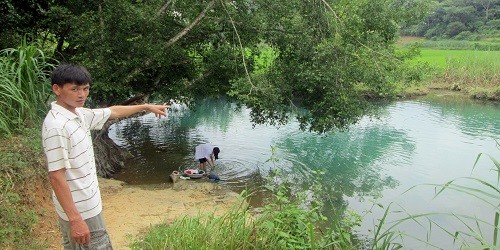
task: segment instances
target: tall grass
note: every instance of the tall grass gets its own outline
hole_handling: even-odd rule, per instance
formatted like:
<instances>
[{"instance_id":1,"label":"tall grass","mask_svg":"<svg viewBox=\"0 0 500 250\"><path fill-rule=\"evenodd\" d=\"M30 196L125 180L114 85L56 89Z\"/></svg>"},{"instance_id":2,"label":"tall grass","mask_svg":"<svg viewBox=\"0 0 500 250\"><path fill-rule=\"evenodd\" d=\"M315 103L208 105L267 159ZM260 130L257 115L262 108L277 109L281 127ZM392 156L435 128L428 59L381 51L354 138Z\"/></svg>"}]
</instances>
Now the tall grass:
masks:
<instances>
[{"instance_id":1,"label":"tall grass","mask_svg":"<svg viewBox=\"0 0 500 250\"><path fill-rule=\"evenodd\" d=\"M440 40L436 41L432 40L424 40L422 43L422 47L432 49L456 50L464 50L487 51L500 51L500 42L478 41L454 40Z\"/></svg>"},{"instance_id":2,"label":"tall grass","mask_svg":"<svg viewBox=\"0 0 500 250\"><path fill-rule=\"evenodd\" d=\"M475 215L457 213L452 211L434 212L417 214L413 214L406 211L404 207L400 206L396 209L392 210L394 204L390 204L386 209L374 233L373 249L399 249L404 248L404 239L412 239L422 243L427 248L444 249L435 242L430 242L430 236L437 231L447 237L453 243L454 249L500 249L500 240L499 236L500 226L499 222L500 214L500 190L499 186L500 176L500 163L493 157L487 155L493 164L492 172L496 172L497 179L496 183L491 183L475 177L464 177L455 179L443 184L430 184L422 186L431 186L435 191L434 199L438 198L446 191L456 192L464 197L468 197L477 201L491 209L490 221L479 218ZM416 227L420 228L427 233L425 238L420 238L414 235L409 235L398 230L398 227L405 223L411 223ZM461 227L451 228L442 224L438 218L457 222ZM391 215L406 214L400 218L390 221ZM485 154L479 154L474 164L473 171L480 158L485 156ZM497 143L497 147L500 151L500 144ZM416 186L407 191L417 188Z\"/></svg>"},{"instance_id":3,"label":"tall grass","mask_svg":"<svg viewBox=\"0 0 500 250\"><path fill-rule=\"evenodd\" d=\"M325 219L319 212L318 208L307 209L301 208L297 202L288 200L282 192L272 202L265 206L262 213L257 214L251 213L245 200L245 195L227 212L220 217L213 214L203 214L193 217L183 217L170 224L163 224L152 226L144 237L132 243L131 249L212 249L216 250L220 249L231 250L260 249L357 249L352 240L351 229L357 223L355 219L348 218L337 223L330 228L322 229L318 227L319 221Z\"/></svg>"},{"instance_id":4,"label":"tall grass","mask_svg":"<svg viewBox=\"0 0 500 250\"><path fill-rule=\"evenodd\" d=\"M449 50L421 49L421 56L415 60L418 62L423 62L429 65L433 69L426 73L431 75L431 80L430 87L439 88L447 88L453 90L464 91L468 93L473 97L479 99L485 99L500 100L500 51L493 51L489 52L485 51L461 50Z\"/></svg>"},{"instance_id":5,"label":"tall grass","mask_svg":"<svg viewBox=\"0 0 500 250\"><path fill-rule=\"evenodd\" d=\"M183 217L175 221L171 224L161 224L152 227L144 238L132 244L131 249L248 249L253 233L253 229L249 217L247 206L242 199L226 213L222 216L218 217L213 214L194 216L196 217Z\"/></svg>"},{"instance_id":6,"label":"tall grass","mask_svg":"<svg viewBox=\"0 0 500 250\"><path fill-rule=\"evenodd\" d=\"M48 83L48 74L52 69L53 65L49 63L43 52L34 45L28 45L24 40L18 48L11 48L0 51L0 111L0 134L5 134L9 135L23 127L27 126L31 126L41 119L42 115L46 110L45 101L49 95L50 87Z\"/></svg>"},{"instance_id":7,"label":"tall grass","mask_svg":"<svg viewBox=\"0 0 500 250\"><path fill-rule=\"evenodd\" d=\"M500 71L500 51L491 52L464 50L447 50L425 49L421 49L421 56L416 60L424 62L444 73L448 77L452 77L452 75L456 75L454 79L448 78L450 81L466 76L470 78L469 82L474 82L472 78L476 78L475 83L485 82L498 83Z\"/></svg>"},{"instance_id":8,"label":"tall grass","mask_svg":"<svg viewBox=\"0 0 500 250\"><path fill-rule=\"evenodd\" d=\"M446 67L441 79L447 82L451 82L466 87L489 86L500 86L500 51L487 53L478 51L457 51L457 53L448 57Z\"/></svg>"}]
</instances>

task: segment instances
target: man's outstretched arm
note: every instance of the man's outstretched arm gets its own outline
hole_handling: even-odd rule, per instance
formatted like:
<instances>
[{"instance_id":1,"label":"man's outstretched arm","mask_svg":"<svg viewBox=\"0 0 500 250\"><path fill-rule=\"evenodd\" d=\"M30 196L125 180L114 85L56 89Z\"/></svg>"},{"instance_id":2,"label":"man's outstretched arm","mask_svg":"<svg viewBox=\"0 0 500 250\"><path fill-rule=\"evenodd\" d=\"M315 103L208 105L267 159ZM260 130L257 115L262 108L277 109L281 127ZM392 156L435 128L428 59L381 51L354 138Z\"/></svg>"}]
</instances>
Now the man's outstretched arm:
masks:
<instances>
[{"instance_id":1,"label":"man's outstretched arm","mask_svg":"<svg viewBox=\"0 0 500 250\"><path fill-rule=\"evenodd\" d=\"M154 113L157 117L166 116L167 112L168 105L164 105L144 104L139 104L141 105L119 106L110 106L111 114L109 119L113 119L127 117L134 114L139 112L146 111Z\"/></svg>"}]
</instances>

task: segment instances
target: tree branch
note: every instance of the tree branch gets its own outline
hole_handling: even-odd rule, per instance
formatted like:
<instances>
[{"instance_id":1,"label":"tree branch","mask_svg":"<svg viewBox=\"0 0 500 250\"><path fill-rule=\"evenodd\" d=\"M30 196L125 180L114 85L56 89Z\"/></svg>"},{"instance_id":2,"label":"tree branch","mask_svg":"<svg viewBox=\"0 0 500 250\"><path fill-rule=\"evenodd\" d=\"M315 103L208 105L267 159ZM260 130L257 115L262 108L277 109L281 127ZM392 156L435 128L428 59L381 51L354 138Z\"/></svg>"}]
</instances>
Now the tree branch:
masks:
<instances>
[{"instance_id":1,"label":"tree branch","mask_svg":"<svg viewBox=\"0 0 500 250\"><path fill-rule=\"evenodd\" d=\"M212 1L208 3L204 10L195 18L191 24L186 27L176 35L172 38L165 44L165 48L167 48L171 46L181 38L186 35L189 31L199 24L201 20L205 17L207 11L211 9L213 6L216 0L212 0ZM144 62L143 67L139 68L137 68L134 70L127 76L125 81L128 82L131 78L140 73L143 69L148 67L152 62L150 58L147 58ZM158 13L168 6L172 0L168 0Z\"/></svg>"},{"instance_id":2,"label":"tree branch","mask_svg":"<svg viewBox=\"0 0 500 250\"><path fill-rule=\"evenodd\" d=\"M206 12L212 8L215 3L215 0L212 0L212 1L208 3L204 10L186 27L180 32L172 38L166 43L165 48L167 48L171 46L181 38L184 36L202 20L206 14Z\"/></svg>"},{"instance_id":3,"label":"tree branch","mask_svg":"<svg viewBox=\"0 0 500 250\"><path fill-rule=\"evenodd\" d=\"M160 9L157 13L157 16L160 16L165 13L166 10L172 1L173 0L168 0Z\"/></svg>"}]
</instances>

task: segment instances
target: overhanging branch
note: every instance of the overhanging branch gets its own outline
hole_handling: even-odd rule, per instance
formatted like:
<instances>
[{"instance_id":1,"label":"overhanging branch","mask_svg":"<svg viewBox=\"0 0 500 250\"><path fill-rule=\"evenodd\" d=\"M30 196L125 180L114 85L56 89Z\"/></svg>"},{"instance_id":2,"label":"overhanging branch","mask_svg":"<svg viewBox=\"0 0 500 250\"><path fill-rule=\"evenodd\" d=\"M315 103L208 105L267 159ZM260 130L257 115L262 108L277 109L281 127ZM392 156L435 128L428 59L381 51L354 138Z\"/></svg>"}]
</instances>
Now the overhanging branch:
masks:
<instances>
[{"instance_id":1,"label":"overhanging branch","mask_svg":"<svg viewBox=\"0 0 500 250\"><path fill-rule=\"evenodd\" d=\"M197 25L198 25L205 16L208 10L209 10L214 6L215 2L215 0L211 0L199 15L186 27L176 35L169 40L165 45L164 49L168 48L174 44L180 39L184 36L190 31ZM125 83L126 82L130 81L134 76L140 73L143 69L149 67L153 61L149 58L147 58L144 62L143 67L139 68L135 68L125 79ZM158 13L159 14L167 8L171 1L169 0L163 6Z\"/></svg>"},{"instance_id":2,"label":"overhanging branch","mask_svg":"<svg viewBox=\"0 0 500 250\"><path fill-rule=\"evenodd\" d=\"M203 11L186 27L180 32L172 38L166 43L165 48L167 48L171 46L181 38L186 35L189 31L199 24L201 20L205 17L207 11L211 9L215 3L215 0L211 0L213 1L209 2Z\"/></svg>"}]
</instances>

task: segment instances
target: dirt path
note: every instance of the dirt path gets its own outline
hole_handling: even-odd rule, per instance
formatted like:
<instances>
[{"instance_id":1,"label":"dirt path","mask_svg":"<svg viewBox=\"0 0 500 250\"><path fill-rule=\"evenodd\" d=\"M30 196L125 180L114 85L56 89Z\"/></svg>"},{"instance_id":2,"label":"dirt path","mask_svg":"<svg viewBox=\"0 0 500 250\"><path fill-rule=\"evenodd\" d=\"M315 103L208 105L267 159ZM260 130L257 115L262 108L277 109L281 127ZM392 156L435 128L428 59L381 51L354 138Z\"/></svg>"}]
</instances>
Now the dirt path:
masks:
<instances>
[{"instance_id":1,"label":"dirt path","mask_svg":"<svg viewBox=\"0 0 500 250\"><path fill-rule=\"evenodd\" d=\"M128 245L141 233L148 229L149 226L164 222L170 222L185 215L196 215L206 213L213 213L220 214L228 210L233 203L237 201L238 196L237 194L221 188L218 184L210 182L204 179L196 180L182 180L172 186L167 185L144 189L140 187L129 186L119 181L106 179L99 179L102 196L104 209L104 216L113 245L115 249L129 249ZM58 231L53 222L47 221L45 227L53 227L47 231L53 237L48 237L47 242L51 249L60 249L60 239ZM45 218L48 220L54 218Z\"/></svg>"}]
</instances>

